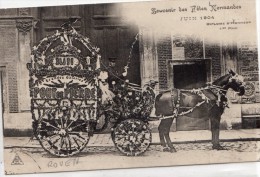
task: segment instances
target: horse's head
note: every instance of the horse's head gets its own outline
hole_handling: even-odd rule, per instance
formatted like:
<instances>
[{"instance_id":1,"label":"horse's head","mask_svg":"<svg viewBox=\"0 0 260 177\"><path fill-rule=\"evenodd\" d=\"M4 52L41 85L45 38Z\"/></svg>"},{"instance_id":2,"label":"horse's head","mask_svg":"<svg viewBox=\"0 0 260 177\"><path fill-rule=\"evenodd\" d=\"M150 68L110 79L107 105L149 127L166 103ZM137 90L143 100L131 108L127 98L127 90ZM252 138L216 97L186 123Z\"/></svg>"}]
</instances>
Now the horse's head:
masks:
<instances>
[{"instance_id":1,"label":"horse's head","mask_svg":"<svg viewBox=\"0 0 260 177\"><path fill-rule=\"evenodd\" d=\"M240 96L244 95L245 91L244 84L244 80L243 76L236 74L234 71L230 70L229 71L230 77L228 81L228 82L225 87L228 89L229 88L233 89L234 91L238 92L239 97Z\"/></svg>"},{"instance_id":2,"label":"horse's head","mask_svg":"<svg viewBox=\"0 0 260 177\"><path fill-rule=\"evenodd\" d=\"M228 90L230 88L237 92L238 92L239 97L240 96L244 95L245 91L244 84L244 78L240 75L236 74L234 71L230 70L229 69L229 73L221 77L215 81L214 80L213 85L217 85L218 86L223 87L223 89Z\"/></svg>"}]
</instances>

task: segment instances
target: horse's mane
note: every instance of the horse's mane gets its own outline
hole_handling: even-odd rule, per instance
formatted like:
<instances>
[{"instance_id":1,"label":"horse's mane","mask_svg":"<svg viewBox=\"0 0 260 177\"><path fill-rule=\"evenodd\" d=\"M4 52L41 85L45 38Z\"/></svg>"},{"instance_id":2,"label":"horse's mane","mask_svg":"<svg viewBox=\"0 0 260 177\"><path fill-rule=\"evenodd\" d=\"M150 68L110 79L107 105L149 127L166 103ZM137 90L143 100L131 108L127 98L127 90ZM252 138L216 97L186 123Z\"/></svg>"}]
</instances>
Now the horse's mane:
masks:
<instances>
[{"instance_id":1,"label":"horse's mane","mask_svg":"<svg viewBox=\"0 0 260 177\"><path fill-rule=\"evenodd\" d=\"M216 80L212 83L213 85L222 86L227 84L229 80L230 76L230 74L225 74L227 75L222 76Z\"/></svg>"}]
</instances>

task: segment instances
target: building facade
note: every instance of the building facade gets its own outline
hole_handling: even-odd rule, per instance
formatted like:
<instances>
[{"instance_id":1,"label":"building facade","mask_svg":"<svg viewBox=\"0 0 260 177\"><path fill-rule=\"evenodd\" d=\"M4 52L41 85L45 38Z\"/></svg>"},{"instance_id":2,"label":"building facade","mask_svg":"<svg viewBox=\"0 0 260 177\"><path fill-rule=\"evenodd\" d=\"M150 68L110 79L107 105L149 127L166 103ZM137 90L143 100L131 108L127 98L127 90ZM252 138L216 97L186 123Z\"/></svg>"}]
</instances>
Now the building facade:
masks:
<instances>
[{"instance_id":1,"label":"building facade","mask_svg":"<svg viewBox=\"0 0 260 177\"><path fill-rule=\"evenodd\" d=\"M0 33L2 37L0 41L1 45L0 53L1 57L0 62L0 68L4 131L5 135L14 135L18 132L22 135L27 135L31 130L31 122L29 88L29 75L26 65L30 60L31 49L38 41L46 36L51 34L60 29L60 25L67 21L71 17L76 17L80 19L74 24L74 28L81 34L90 38L91 42L95 45L100 48L102 59L102 64L108 67L108 57L117 57L117 69L121 72L123 67L129 62L129 68L128 79L136 84L143 85L150 80L156 80L160 82L157 88L158 92L166 90L173 87L190 89L195 87L199 88L208 82L212 82L219 77L227 73L228 69L232 69L245 77L246 85L246 95L241 98L237 96L234 92L229 92L229 97L232 103L231 109L224 116L224 121L231 122L235 127L250 128L259 128L258 114L260 116L259 101L259 88L257 48L256 43L251 41L235 42L232 44L225 44L220 41L217 43L210 43L205 39L198 38L195 36L181 36L170 31L157 34L159 32L130 22L123 17L120 5L116 4L100 4L98 5L85 5L50 7L7 9L0 9ZM185 117L176 122L175 129L182 130L208 129L209 122L205 121L194 122Z\"/></svg>"}]
</instances>

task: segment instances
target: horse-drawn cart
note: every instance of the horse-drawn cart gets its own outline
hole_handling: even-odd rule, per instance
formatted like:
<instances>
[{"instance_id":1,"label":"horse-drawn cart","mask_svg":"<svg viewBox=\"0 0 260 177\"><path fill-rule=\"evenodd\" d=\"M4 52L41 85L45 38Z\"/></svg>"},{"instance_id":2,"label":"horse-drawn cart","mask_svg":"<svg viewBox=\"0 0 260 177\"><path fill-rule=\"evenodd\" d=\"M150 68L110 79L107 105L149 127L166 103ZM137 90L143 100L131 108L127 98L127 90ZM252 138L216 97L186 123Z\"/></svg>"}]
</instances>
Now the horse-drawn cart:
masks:
<instances>
[{"instance_id":1,"label":"horse-drawn cart","mask_svg":"<svg viewBox=\"0 0 260 177\"><path fill-rule=\"evenodd\" d=\"M33 48L31 58L31 63L28 63L30 77L29 81L34 134L44 149L50 153L57 156L63 157L75 155L85 148L88 143L90 137L95 133L99 133L106 129L108 124L112 130L111 134L113 142L119 151L126 155L131 156L139 155L146 151L151 142L151 133L147 123L154 104L155 106L155 114L162 119L158 128L161 143L164 148L169 148L175 152L169 137L169 132L172 121L180 115L188 115L195 118L206 118L211 120L212 142L214 149L223 149L219 143L219 126L221 116L226 106L226 92L230 88L242 95L245 91L242 77L231 71L227 74L214 81L212 85L203 88L190 90L172 89L164 91L155 97L154 90L155 83L148 84L142 89L134 84L132 84L124 77L117 76L117 82L113 83L112 89L107 82L108 78L108 73L100 67L102 61L99 52L99 48L92 46L89 39L77 33L70 23L65 23L62 27L62 31L57 31L54 35L46 37L40 41L38 45ZM167 146L165 140L167 140Z\"/></svg>"},{"instance_id":2,"label":"horse-drawn cart","mask_svg":"<svg viewBox=\"0 0 260 177\"><path fill-rule=\"evenodd\" d=\"M31 61L27 66L29 70L30 78L29 84L30 88L31 104L31 110L33 121L33 131L35 136L46 151L55 156L63 157L75 155L84 149L88 143L89 139L94 133L101 132L105 128L109 121L112 126L112 139L116 147L123 153L130 156L138 155L146 151L150 144L151 140L151 135L150 130L147 124L147 119L150 113L154 96L149 85L144 92L140 88L132 87L127 81L122 81L113 99L104 105L102 99L106 91L106 86L100 81L99 76L101 71L100 66L100 61L101 57L98 48L92 46L89 39L77 33L70 24L65 24L62 29L51 36L46 37L40 41L38 45L32 48ZM104 119L102 122L98 119Z\"/></svg>"}]
</instances>

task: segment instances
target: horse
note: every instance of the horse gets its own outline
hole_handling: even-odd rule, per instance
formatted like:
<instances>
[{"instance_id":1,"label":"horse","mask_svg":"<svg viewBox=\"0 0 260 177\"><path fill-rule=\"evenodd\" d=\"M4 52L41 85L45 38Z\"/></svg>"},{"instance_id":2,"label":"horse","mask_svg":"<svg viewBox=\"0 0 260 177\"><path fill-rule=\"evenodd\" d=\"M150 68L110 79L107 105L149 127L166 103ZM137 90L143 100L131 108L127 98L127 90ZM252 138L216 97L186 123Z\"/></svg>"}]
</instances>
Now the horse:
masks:
<instances>
[{"instance_id":1,"label":"horse","mask_svg":"<svg viewBox=\"0 0 260 177\"><path fill-rule=\"evenodd\" d=\"M233 89L240 96L244 95L245 91L243 77L237 74L233 71L229 70L228 74L225 75L216 80L211 84L201 88L197 89L186 90L182 89L173 89L165 91L157 95L155 99L155 115L161 118L160 123L158 127L159 132L160 142L163 147L163 151L176 152L176 149L174 148L169 135L170 129L174 119L181 115L183 115L194 118L201 118L210 119L211 130L212 138L212 148L218 150L224 150L225 148L220 145L219 140L219 131L221 115L223 114L225 107L228 107L226 94L228 89Z\"/></svg>"}]
</instances>

